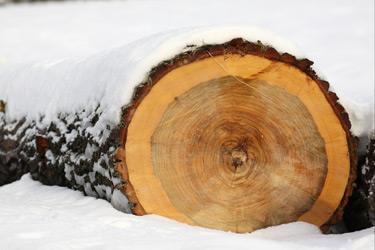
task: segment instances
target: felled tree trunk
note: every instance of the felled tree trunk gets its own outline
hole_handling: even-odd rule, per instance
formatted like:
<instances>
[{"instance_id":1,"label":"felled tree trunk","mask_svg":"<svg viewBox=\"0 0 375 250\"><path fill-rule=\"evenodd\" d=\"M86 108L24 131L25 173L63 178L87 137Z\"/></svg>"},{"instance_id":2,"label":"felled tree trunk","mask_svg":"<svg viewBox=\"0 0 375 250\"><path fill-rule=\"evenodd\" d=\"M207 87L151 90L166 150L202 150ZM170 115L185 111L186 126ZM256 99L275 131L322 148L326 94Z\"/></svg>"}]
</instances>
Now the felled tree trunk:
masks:
<instances>
[{"instance_id":1,"label":"felled tree trunk","mask_svg":"<svg viewBox=\"0 0 375 250\"><path fill-rule=\"evenodd\" d=\"M343 209L352 191L352 182L355 177L356 155L356 141L350 134L350 122L347 114L326 81L320 80L311 68L312 62L306 59L298 60L291 54L279 54L274 48L238 39L223 44L195 47L153 68L146 82L142 83L135 89L131 105L123 106L122 123L115 127L107 127L103 133L108 135L99 143L90 136L89 128L95 124L101 113L85 114L62 114L58 119L65 127L51 123L50 127L41 131L31 125L22 128L22 122L14 122L12 131L10 124L3 125L2 140L14 141L0 153L6 156L13 152L12 159L20 165L28 165L34 178L48 184L59 184L82 190L87 194L117 202L120 190L128 199L132 212L139 215L156 214L194 225L237 232L248 232L261 228L299 220L314 224L324 229L342 217ZM19 134L16 140L12 140L12 134Z\"/></svg>"}]
</instances>

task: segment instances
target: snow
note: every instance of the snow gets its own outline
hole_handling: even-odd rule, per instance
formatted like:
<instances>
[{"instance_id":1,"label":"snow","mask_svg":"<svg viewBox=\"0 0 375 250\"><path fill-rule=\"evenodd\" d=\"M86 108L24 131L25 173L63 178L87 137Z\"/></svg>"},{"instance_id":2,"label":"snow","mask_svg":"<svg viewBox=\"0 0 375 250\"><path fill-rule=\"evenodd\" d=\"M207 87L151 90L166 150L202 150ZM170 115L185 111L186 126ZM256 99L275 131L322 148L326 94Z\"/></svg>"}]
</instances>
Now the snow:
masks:
<instances>
[{"instance_id":1,"label":"snow","mask_svg":"<svg viewBox=\"0 0 375 250\"><path fill-rule=\"evenodd\" d=\"M62 187L50 186L45 186L31 179L30 175L24 175L21 180L0 188L0 234L2 239L0 245L0 249L130 249L134 250L151 249L182 249L211 250L246 249L267 250L272 249L301 250L305 249L322 250L338 249L343 250L371 250L374 246L374 227L361 231L339 235L323 235L316 226L301 222L297 222L259 230L249 234L238 234L190 226L154 215L150 215L139 217L114 210L110 204L103 200L83 196L80 192L73 191Z\"/></svg>"},{"instance_id":2,"label":"snow","mask_svg":"<svg viewBox=\"0 0 375 250\"><path fill-rule=\"evenodd\" d=\"M303 59L304 54L292 43L266 30L249 26L210 26L204 27L186 28L162 32L136 41L125 46L88 57L33 63L26 63L19 65L6 65L0 68L0 99L6 102L6 117L8 121L19 120L25 117L29 121L42 121L37 125L42 128L48 126L60 114L80 113L83 109L87 113L92 113L96 110L101 114L98 122L90 131L94 137L99 135L107 124L114 128L120 121L122 107L130 104L134 88L147 80L148 73L162 61L170 59L183 52L187 45L203 46L205 44L221 44L239 37L255 43L259 40L276 48L280 53L287 52Z\"/></svg>"},{"instance_id":3,"label":"snow","mask_svg":"<svg viewBox=\"0 0 375 250\"><path fill-rule=\"evenodd\" d=\"M374 130L374 2L370 0L323 0L309 1L285 0L249 1L245 0L201 1L146 0L138 1L71 1L58 3L26 4L0 6L0 100L7 101L7 119L15 119L26 115L30 119L45 116L39 128L51 121L57 113L83 109L88 113L98 108L106 115L90 133L98 134L107 122L115 124L119 116L119 108L128 102L134 86L142 82L150 69L162 60L167 59L182 51L187 44L219 43L240 35L250 40L257 40L274 45L281 52L288 51L299 57L305 56L300 48L307 52L306 57L315 62L314 68L329 81L352 120L352 132L361 138L366 138L369 131ZM108 202L90 197L85 197L79 192L60 187L48 187L31 180L29 175L25 175L21 180L0 188L0 249L230 249L348 249L374 250L374 228L340 235L323 235L316 226L299 222L263 229L250 234L237 234L189 226L153 215L139 217L118 212ZM118 202L122 194L116 189L113 194L112 205L125 212L129 209ZM280 39L280 35L294 41L299 45ZM60 131L64 131L64 123L58 123ZM72 140L77 130L68 136ZM107 190L103 186L102 193L106 196ZM92 149L87 148L85 153L91 154ZM33 83L33 90L26 85ZM108 93L118 93L114 97ZM72 168L66 164L66 169Z\"/></svg>"},{"instance_id":4,"label":"snow","mask_svg":"<svg viewBox=\"0 0 375 250\"><path fill-rule=\"evenodd\" d=\"M374 131L374 102L364 103L359 103L355 102L344 95L340 95L340 99L339 101L343 106L349 115L352 126L351 131L355 136L362 137L367 137L370 131Z\"/></svg>"}]
</instances>

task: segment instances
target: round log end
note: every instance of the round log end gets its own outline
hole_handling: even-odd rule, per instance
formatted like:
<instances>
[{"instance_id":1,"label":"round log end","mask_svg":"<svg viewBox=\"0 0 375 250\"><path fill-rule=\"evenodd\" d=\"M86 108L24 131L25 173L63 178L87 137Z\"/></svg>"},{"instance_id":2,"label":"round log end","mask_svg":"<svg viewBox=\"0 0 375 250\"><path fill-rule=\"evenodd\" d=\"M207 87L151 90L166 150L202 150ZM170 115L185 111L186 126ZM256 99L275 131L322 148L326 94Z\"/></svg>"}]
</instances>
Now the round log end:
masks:
<instances>
[{"instance_id":1,"label":"round log end","mask_svg":"<svg viewBox=\"0 0 375 250\"><path fill-rule=\"evenodd\" d=\"M151 72L149 83L139 88L133 100L134 104L124 112L124 126L121 132L122 149L118 155L122 162L118 170L127 182L127 194L135 205L137 214L157 214L193 225L235 232L249 232L266 227L299 220L322 226L333 220L342 210L351 189L352 174L355 166L354 143L349 131L350 122L327 92L327 83L319 80L305 61L286 60L284 56L275 56L275 50L259 48L254 50L258 45L238 39L222 45L206 46L180 55L168 62L161 64Z\"/></svg>"}]
</instances>

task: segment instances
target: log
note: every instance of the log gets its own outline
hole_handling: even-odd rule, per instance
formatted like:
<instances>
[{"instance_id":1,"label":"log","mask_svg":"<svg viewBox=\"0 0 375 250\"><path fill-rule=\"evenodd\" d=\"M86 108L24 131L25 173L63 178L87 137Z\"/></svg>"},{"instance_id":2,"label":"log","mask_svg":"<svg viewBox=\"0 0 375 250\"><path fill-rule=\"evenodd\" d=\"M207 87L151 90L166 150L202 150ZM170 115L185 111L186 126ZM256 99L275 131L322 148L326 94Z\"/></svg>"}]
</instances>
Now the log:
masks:
<instances>
[{"instance_id":1,"label":"log","mask_svg":"<svg viewBox=\"0 0 375 250\"><path fill-rule=\"evenodd\" d=\"M356 139L351 135L349 118L334 92L330 91L328 82L320 79L311 67L313 62L307 59L298 59L289 53L280 53L274 48L259 41L251 42L238 38L221 44L204 45L200 47L190 46L183 52L151 69L146 81L138 85L134 91L131 103L122 107L121 121L116 125L107 125L102 131L98 141L89 128L95 127L102 115L100 104L92 113L85 110L71 114L62 113L46 127L39 129L34 123L26 120L12 121L5 120L6 108L0 112L0 151L2 158L0 169L6 169L12 161L17 167L31 172L33 177L46 184L61 185L80 190L89 195L109 200L116 208L139 215L156 214L192 225L243 233L270 226L296 221L306 221L324 229L341 219L343 210L352 191L352 183L355 177L356 155ZM21 170L12 180L19 177Z\"/></svg>"}]
</instances>

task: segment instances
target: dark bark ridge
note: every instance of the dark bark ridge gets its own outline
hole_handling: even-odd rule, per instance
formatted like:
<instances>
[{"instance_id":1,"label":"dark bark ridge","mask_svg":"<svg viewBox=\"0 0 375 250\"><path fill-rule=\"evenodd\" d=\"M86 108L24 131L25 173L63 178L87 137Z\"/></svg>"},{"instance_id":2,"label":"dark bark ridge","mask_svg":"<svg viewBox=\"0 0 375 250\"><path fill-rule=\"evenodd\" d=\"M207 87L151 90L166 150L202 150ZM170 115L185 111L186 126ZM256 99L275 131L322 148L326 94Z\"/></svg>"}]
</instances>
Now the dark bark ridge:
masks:
<instances>
[{"instance_id":1,"label":"dark bark ridge","mask_svg":"<svg viewBox=\"0 0 375 250\"><path fill-rule=\"evenodd\" d=\"M33 179L38 180L44 184L66 186L75 190L80 190L86 195L104 199L111 201L114 190L119 190L123 183L115 168L117 161L114 155L120 144L118 138L119 128L112 128L108 126L102 131L100 137L95 137L89 132L89 128L93 127L101 114L95 113L90 114L84 111L76 114L62 114L45 128L39 129L34 120L29 123L25 120L6 123L4 113L0 117L0 169L1 173L0 186L19 179L23 174L30 172ZM125 212L131 212L125 207ZM127 202L126 196L123 202Z\"/></svg>"}]
</instances>

